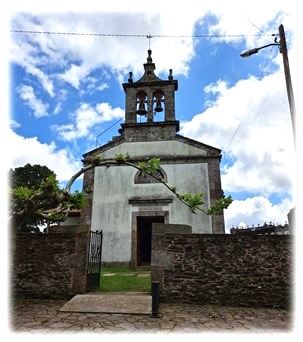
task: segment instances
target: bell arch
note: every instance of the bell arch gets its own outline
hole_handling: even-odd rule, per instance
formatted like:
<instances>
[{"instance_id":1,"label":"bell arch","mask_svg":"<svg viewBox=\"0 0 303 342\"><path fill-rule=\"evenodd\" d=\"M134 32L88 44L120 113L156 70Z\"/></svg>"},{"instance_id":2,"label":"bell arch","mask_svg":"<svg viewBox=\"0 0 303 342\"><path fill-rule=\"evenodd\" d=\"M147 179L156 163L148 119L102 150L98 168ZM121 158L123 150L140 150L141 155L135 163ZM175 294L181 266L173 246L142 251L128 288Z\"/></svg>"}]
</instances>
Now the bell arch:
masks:
<instances>
[{"instance_id":1,"label":"bell arch","mask_svg":"<svg viewBox=\"0 0 303 342\"><path fill-rule=\"evenodd\" d=\"M159 121L164 121L165 113L165 95L162 89L158 89L153 92L153 107L154 115L157 116L157 114L164 113L163 120L156 120Z\"/></svg>"},{"instance_id":2,"label":"bell arch","mask_svg":"<svg viewBox=\"0 0 303 342\"><path fill-rule=\"evenodd\" d=\"M137 115L144 116L148 113L147 112L145 105L146 104L148 99L147 94L145 91L141 90L137 92L136 97L137 108L136 113Z\"/></svg>"}]
</instances>

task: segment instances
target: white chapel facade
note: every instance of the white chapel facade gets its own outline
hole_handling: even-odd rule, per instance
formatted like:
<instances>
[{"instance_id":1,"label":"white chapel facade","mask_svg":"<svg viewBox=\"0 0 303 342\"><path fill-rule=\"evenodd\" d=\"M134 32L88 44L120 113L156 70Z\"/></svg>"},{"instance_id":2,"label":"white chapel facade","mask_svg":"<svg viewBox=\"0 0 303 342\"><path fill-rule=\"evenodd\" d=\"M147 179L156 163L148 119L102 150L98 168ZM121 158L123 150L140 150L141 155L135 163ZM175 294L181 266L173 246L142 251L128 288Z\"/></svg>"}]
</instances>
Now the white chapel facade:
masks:
<instances>
[{"instance_id":1,"label":"white chapel facade","mask_svg":"<svg viewBox=\"0 0 303 342\"><path fill-rule=\"evenodd\" d=\"M180 125L175 116L175 92L178 88L178 81L173 79L171 69L167 80L162 80L156 76L150 50L148 50L148 57L144 67L144 74L137 82L133 81L131 72L127 83L123 83L126 99L125 122L119 131L120 135L108 143L84 154L84 160L100 155L104 159L114 159L117 154L129 155L131 162L138 163L156 157L161 161L161 175L170 186L175 186L179 193L204 193L203 199L207 208L223 195L221 184L220 170L221 150L177 134ZM81 223L90 225L92 231L103 230L102 262L129 265L136 267L149 265L151 256L151 227L154 222L174 224L186 224L192 226L192 232L202 234L225 234L223 213L216 216L209 216L198 210L195 215L171 192L162 184L149 177L142 175L137 169L124 165L114 165L110 166L99 166L84 173L83 190L87 198L86 206L81 212Z\"/></svg>"}]
</instances>

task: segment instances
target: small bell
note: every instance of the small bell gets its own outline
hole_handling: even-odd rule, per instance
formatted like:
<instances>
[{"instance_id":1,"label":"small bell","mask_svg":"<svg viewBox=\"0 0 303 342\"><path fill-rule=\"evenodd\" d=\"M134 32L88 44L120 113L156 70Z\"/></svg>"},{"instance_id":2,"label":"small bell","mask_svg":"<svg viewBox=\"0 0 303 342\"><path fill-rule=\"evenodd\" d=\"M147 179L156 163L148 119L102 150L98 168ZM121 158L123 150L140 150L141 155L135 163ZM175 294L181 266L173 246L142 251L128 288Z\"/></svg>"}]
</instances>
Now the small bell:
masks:
<instances>
[{"instance_id":1,"label":"small bell","mask_svg":"<svg viewBox=\"0 0 303 342\"><path fill-rule=\"evenodd\" d=\"M163 110L162 106L161 105L161 101L159 100L157 100L156 103L155 111L158 112L162 112Z\"/></svg>"},{"instance_id":2,"label":"small bell","mask_svg":"<svg viewBox=\"0 0 303 342\"><path fill-rule=\"evenodd\" d=\"M145 105L142 100L139 104L138 109L136 112L138 115L146 115L147 113L146 108L145 110Z\"/></svg>"}]
</instances>

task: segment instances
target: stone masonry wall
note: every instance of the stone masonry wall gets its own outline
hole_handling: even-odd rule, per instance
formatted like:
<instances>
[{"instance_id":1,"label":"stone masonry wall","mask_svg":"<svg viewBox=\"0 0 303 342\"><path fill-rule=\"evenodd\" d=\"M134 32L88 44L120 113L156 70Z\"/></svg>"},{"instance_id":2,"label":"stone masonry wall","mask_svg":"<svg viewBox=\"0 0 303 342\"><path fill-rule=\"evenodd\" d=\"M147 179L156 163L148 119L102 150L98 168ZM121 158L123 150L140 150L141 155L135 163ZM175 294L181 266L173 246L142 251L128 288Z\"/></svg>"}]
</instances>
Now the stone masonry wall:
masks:
<instances>
[{"instance_id":1,"label":"stone masonry wall","mask_svg":"<svg viewBox=\"0 0 303 342\"><path fill-rule=\"evenodd\" d=\"M13 293L15 295L19 295L41 297L51 297L55 298L66 297L70 297L78 293L86 293L86 266L88 239L88 232L82 232L75 233L30 234L17 234L12 241L12 268L10 277Z\"/></svg>"},{"instance_id":2,"label":"stone masonry wall","mask_svg":"<svg viewBox=\"0 0 303 342\"><path fill-rule=\"evenodd\" d=\"M152 244L152 261L151 265L152 279L160 282L160 301L165 302L176 302L259 307L277 307L288 308L291 304L292 262L292 245L290 236L250 236L195 234L159 234L153 231Z\"/></svg>"}]
</instances>

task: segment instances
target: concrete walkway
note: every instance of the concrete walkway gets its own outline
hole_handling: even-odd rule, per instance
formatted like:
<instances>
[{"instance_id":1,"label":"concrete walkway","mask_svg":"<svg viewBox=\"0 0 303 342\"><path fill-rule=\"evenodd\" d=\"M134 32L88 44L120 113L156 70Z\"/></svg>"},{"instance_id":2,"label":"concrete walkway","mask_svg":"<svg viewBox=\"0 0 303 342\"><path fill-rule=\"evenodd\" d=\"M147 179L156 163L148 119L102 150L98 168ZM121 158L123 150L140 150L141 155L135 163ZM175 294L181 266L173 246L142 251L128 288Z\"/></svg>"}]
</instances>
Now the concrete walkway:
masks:
<instances>
[{"instance_id":1,"label":"concrete walkway","mask_svg":"<svg viewBox=\"0 0 303 342\"><path fill-rule=\"evenodd\" d=\"M160 304L160 318L153 318L147 315L121 314L97 313L63 312L59 310L69 301L65 300L43 299L18 299L13 301L9 314L10 322L10 329L12 333L24 332L29 333L66 333L79 332L112 333L180 333L223 332L266 332L270 333L275 332L292 332L293 312L284 310L257 308L222 307L211 305Z\"/></svg>"},{"instance_id":2,"label":"concrete walkway","mask_svg":"<svg viewBox=\"0 0 303 342\"><path fill-rule=\"evenodd\" d=\"M72 312L95 313L108 313L112 314L116 313L125 314L135 314L150 315L152 306L152 298L149 294L134 292L128 292L124 293L118 292L111 293L101 292L93 292L95 293L80 294L75 296L60 309L61 312Z\"/></svg>"}]
</instances>

